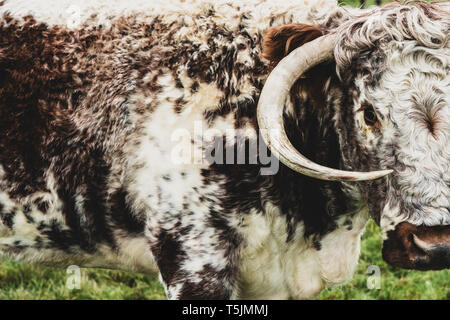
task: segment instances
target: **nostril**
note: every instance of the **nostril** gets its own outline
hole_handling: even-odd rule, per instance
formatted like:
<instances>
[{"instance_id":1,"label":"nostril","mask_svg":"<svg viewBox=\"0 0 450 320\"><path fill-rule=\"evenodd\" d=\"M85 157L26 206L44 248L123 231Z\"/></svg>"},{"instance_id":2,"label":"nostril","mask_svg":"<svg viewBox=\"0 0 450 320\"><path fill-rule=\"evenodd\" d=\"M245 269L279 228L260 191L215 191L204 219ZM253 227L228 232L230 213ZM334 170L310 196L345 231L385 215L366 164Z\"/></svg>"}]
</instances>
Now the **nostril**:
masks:
<instances>
[{"instance_id":1,"label":"nostril","mask_svg":"<svg viewBox=\"0 0 450 320\"><path fill-rule=\"evenodd\" d=\"M420 249L426 253L430 252L433 248L433 245L426 242L420 239L415 233L411 234L411 239L415 246Z\"/></svg>"},{"instance_id":2,"label":"nostril","mask_svg":"<svg viewBox=\"0 0 450 320\"><path fill-rule=\"evenodd\" d=\"M413 260L416 268L424 270L435 270L447 268L450 268L450 245L446 244L427 245L429 246L424 249L425 254L420 256L416 256Z\"/></svg>"},{"instance_id":3,"label":"nostril","mask_svg":"<svg viewBox=\"0 0 450 320\"><path fill-rule=\"evenodd\" d=\"M392 265L406 269L429 270L437 270L450 268L450 225L428 227L424 226L415 226L409 223L404 222L396 227L395 231L390 231L387 238L383 243L383 259Z\"/></svg>"},{"instance_id":4,"label":"nostril","mask_svg":"<svg viewBox=\"0 0 450 320\"><path fill-rule=\"evenodd\" d=\"M424 256L418 256L414 258L413 263L416 269L422 270L426 270L430 269L430 260L428 256L426 255Z\"/></svg>"}]
</instances>

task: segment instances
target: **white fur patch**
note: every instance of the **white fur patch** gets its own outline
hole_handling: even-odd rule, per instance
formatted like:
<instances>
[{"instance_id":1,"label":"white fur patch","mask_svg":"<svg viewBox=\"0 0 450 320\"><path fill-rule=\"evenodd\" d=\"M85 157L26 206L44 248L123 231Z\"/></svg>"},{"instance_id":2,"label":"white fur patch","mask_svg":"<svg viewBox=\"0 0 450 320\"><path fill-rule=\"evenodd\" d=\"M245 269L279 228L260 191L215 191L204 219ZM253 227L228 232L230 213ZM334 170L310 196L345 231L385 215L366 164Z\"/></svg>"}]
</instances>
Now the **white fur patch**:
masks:
<instances>
[{"instance_id":1,"label":"white fur patch","mask_svg":"<svg viewBox=\"0 0 450 320\"><path fill-rule=\"evenodd\" d=\"M114 18L133 15L138 19L146 20L148 16L162 15L167 22L178 21L181 16L185 16L186 32L190 32L188 28L197 22L187 17L204 13L213 8L215 12L215 21L224 23L233 29L239 22L243 12L251 12L253 17L249 27L249 32L254 33L268 27L271 18L278 20L281 24L283 20L308 22L308 13L312 10L322 11L324 13L329 12L337 7L337 0L289 0L275 1L253 0L221 0L217 1L191 0L184 1L180 0L137 0L133 1L123 0L8 0L0 9L0 15L8 11L14 18L20 18L31 14L39 22L44 22L50 25L60 25L75 29L85 24L94 25L103 25L107 27Z\"/></svg>"},{"instance_id":2,"label":"white fur patch","mask_svg":"<svg viewBox=\"0 0 450 320\"><path fill-rule=\"evenodd\" d=\"M351 279L358 261L360 246L360 239L368 219L368 213L364 210L357 214L352 219L353 228L349 230L342 226L343 220L338 222L339 228L323 237L320 250L315 249L311 241L303 239L304 229L302 223L297 226L294 237L290 242L286 242L286 220L280 213L278 208L268 204L265 215L255 212L246 215L240 231L245 235L246 242L241 252L240 281L238 297L248 299L309 299L314 297L327 285L341 284Z\"/></svg>"},{"instance_id":3,"label":"white fur patch","mask_svg":"<svg viewBox=\"0 0 450 320\"><path fill-rule=\"evenodd\" d=\"M362 83L358 84L362 92L360 99L372 102L375 109L381 116L381 133L377 135L368 135L359 138L365 143L377 149L384 166L382 167L398 166L395 175L395 186L389 186L387 201L381 217L381 224L384 234L404 220L416 225L425 225L430 226L450 224L450 58L450 46L437 49L422 47L415 41L405 41L401 43L393 43L384 49L387 54L386 70L375 88L365 89ZM396 164L392 154L382 155L386 145L394 145ZM402 204L414 208L406 212L401 210Z\"/></svg>"}]
</instances>

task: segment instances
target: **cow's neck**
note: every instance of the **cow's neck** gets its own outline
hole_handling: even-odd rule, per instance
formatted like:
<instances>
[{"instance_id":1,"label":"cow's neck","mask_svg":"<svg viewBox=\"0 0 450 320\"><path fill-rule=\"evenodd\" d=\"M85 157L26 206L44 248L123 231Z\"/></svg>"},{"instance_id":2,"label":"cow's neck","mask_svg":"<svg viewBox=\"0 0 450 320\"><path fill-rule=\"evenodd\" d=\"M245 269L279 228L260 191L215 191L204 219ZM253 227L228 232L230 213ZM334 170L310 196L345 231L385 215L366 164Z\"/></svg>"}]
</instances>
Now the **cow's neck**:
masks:
<instances>
[{"instance_id":1,"label":"cow's neck","mask_svg":"<svg viewBox=\"0 0 450 320\"><path fill-rule=\"evenodd\" d=\"M262 214L255 209L245 216L242 231L246 240L241 253L240 281L242 289L237 296L243 298L312 298L322 290L326 285L343 283L351 278L358 261L361 235L368 220L368 214L360 200L360 195L355 185L313 179L295 172L280 163L280 168L277 174L262 181L256 187L262 199ZM341 158L339 142L332 120L333 108L324 105L319 109L309 97L305 99L294 98L291 107L294 112L287 112L285 118L285 126L289 137L294 146L310 159L324 165L336 168L340 167Z\"/></svg>"},{"instance_id":2,"label":"cow's neck","mask_svg":"<svg viewBox=\"0 0 450 320\"><path fill-rule=\"evenodd\" d=\"M356 184L344 184L340 182L325 181L307 177L292 170L280 163L280 170L273 178L273 187L270 193L275 203L283 214L287 216L292 223L302 222L305 226L305 235L322 236L336 228L336 220L343 216L350 216L359 211L363 205ZM311 160L325 166L342 169L342 153L336 128L333 121L335 106L329 104L321 97L316 96L311 88L307 88L307 94L292 94L291 103L287 104L284 120L286 132L294 147ZM327 100L335 104L340 103L339 98ZM293 90L304 90L305 86L294 86ZM339 95L336 84L333 93Z\"/></svg>"}]
</instances>

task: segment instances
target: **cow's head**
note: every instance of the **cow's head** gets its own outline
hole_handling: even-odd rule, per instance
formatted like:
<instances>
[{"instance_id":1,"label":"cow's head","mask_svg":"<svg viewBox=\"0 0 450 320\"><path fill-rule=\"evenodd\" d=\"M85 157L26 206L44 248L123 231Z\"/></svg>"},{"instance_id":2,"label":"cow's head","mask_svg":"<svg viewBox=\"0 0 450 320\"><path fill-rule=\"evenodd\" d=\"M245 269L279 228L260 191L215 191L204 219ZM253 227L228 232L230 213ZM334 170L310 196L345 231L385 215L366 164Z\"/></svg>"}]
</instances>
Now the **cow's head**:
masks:
<instances>
[{"instance_id":1,"label":"cow's head","mask_svg":"<svg viewBox=\"0 0 450 320\"><path fill-rule=\"evenodd\" d=\"M390 264L404 268L427 270L450 268L450 5L446 3L421 3L415 4L393 3L356 16L346 13L337 15L341 22L338 26L330 20L320 26L290 25L271 29L265 36L265 55L277 64L267 80L258 105L258 121L267 144L285 165L298 172L318 179L338 181L355 181L373 217L380 225L384 233L383 257ZM283 107L293 85L301 75L326 60L334 60L340 89L338 103L330 104L334 109L334 119L339 138L343 171L321 166L307 159L291 145L283 127ZM325 83L325 94L331 95Z\"/></svg>"}]
</instances>

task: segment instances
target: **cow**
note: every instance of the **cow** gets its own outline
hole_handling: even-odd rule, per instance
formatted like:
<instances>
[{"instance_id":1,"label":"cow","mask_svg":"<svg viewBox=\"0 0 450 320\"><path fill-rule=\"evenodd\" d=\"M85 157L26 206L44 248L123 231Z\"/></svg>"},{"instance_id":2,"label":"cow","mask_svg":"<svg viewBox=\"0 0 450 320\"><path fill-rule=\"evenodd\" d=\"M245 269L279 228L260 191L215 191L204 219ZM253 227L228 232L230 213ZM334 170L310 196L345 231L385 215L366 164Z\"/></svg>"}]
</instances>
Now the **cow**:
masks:
<instances>
[{"instance_id":1,"label":"cow","mask_svg":"<svg viewBox=\"0 0 450 320\"><path fill-rule=\"evenodd\" d=\"M344 283L351 278L358 261L361 236L370 218L380 225L383 238L383 258L394 267L423 270L444 269L450 267L450 38L450 7L448 3L396 2L369 9L342 8L333 0L231 1L167 0L163 1L1 0L0 9L0 254L9 259L59 266L105 267L158 275L169 299L312 299L326 286Z\"/></svg>"}]
</instances>

